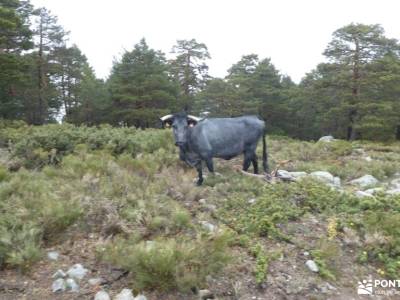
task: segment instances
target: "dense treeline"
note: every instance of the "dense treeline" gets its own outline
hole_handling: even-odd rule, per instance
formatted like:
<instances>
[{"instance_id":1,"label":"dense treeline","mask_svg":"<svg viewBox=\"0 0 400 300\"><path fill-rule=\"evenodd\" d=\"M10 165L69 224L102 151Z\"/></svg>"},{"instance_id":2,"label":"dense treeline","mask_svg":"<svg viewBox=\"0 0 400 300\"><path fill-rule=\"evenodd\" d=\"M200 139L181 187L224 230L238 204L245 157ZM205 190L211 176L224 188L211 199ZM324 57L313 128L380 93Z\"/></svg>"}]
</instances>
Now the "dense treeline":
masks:
<instances>
[{"instance_id":1,"label":"dense treeline","mask_svg":"<svg viewBox=\"0 0 400 300\"><path fill-rule=\"evenodd\" d=\"M245 114L257 114L266 119L271 132L288 135L304 139L314 139L325 134L347 139L376 139L383 140L400 139L400 45L397 40L387 38L382 27L378 25L350 24L335 31L324 52L327 60L306 75L299 84L295 84L289 77L281 74L268 58L261 58L254 54L245 55L229 69L226 78L212 78L208 73L207 60L211 58L206 45L194 40L180 40L172 47L173 59L168 60L163 52L152 49L143 39L114 63L111 73L106 81L97 78L87 60L77 46L68 44L68 33L58 23L57 18L44 8L35 9L28 1L16 0L1 0L0 13L0 118L24 120L28 123L37 125L55 122L61 119L70 123L94 125L105 123L133 126L144 128L158 126L158 116L175 111L186 110L199 114L205 113L211 116L235 116Z\"/></svg>"}]
</instances>

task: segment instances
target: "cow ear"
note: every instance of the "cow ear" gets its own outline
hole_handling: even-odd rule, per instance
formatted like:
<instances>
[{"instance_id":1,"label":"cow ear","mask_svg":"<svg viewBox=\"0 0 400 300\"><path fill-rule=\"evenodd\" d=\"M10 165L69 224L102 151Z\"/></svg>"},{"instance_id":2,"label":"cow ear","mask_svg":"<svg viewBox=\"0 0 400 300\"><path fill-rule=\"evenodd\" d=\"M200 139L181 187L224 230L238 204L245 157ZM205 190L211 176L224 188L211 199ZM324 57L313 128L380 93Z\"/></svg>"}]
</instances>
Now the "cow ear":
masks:
<instances>
[{"instance_id":1,"label":"cow ear","mask_svg":"<svg viewBox=\"0 0 400 300\"><path fill-rule=\"evenodd\" d=\"M172 126L173 120L173 115L167 115L160 118L160 119L162 123L163 128L168 128Z\"/></svg>"},{"instance_id":2,"label":"cow ear","mask_svg":"<svg viewBox=\"0 0 400 300\"><path fill-rule=\"evenodd\" d=\"M197 123L202 119L191 115L188 115L187 120L189 126L192 127L196 126L197 124Z\"/></svg>"}]
</instances>

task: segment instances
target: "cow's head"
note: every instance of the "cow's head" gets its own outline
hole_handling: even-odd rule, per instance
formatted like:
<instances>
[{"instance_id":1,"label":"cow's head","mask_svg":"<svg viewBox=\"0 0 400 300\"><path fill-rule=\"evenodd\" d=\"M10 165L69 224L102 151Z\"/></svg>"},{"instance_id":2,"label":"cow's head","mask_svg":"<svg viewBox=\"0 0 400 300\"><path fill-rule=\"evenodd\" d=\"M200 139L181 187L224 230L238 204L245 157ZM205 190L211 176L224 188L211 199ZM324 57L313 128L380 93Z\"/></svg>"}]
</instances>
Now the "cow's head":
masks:
<instances>
[{"instance_id":1,"label":"cow's head","mask_svg":"<svg viewBox=\"0 0 400 300\"><path fill-rule=\"evenodd\" d=\"M188 133L191 127L194 127L201 119L197 117L183 113L179 113L177 114L173 114L167 115L159 119L162 121L164 127L172 127L175 139L175 145L181 147L187 144L188 140Z\"/></svg>"}]
</instances>

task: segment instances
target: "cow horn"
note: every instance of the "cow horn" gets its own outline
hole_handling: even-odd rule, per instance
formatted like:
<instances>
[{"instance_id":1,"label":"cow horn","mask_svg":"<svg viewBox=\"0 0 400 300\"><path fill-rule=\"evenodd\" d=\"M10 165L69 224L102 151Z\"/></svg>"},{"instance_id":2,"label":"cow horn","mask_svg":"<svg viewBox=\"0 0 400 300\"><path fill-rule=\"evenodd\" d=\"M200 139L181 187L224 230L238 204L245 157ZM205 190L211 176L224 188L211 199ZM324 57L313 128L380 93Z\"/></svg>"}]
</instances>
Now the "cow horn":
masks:
<instances>
[{"instance_id":1,"label":"cow horn","mask_svg":"<svg viewBox=\"0 0 400 300\"><path fill-rule=\"evenodd\" d=\"M201 118L193 116L194 115L188 115L187 117L190 119L195 121L198 122L202 120Z\"/></svg>"},{"instance_id":2,"label":"cow horn","mask_svg":"<svg viewBox=\"0 0 400 300\"><path fill-rule=\"evenodd\" d=\"M167 114L169 115L166 115L160 118L161 121L164 122L169 119L173 118L173 115L171 114Z\"/></svg>"}]
</instances>

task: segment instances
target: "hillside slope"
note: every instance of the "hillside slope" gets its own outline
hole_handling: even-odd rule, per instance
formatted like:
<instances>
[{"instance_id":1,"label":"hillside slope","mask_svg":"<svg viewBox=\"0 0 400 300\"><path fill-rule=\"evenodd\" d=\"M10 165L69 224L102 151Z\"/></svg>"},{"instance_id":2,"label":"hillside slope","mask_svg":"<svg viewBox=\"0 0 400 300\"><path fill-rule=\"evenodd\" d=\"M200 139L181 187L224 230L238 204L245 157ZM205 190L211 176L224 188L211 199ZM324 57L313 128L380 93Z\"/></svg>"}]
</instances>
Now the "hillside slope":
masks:
<instances>
[{"instance_id":1,"label":"hillside slope","mask_svg":"<svg viewBox=\"0 0 400 300\"><path fill-rule=\"evenodd\" d=\"M3 125L0 129L0 299L92 299L98 290L105 290L113 297L124 288L131 288L134 294L142 293L149 299L197 299L206 289L217 299L357 299L357 283L365 279L398 279L400 274L400 178L400 144L382 144L362 142L303 142L280 137L270 137L268 141L270 163L285 170L308 173L297 180L276 180L272 182L240 172L241 158L225 161L216 160L216 174L207 176L202 187L195 186L196 172L180 162L169 131L103 127L99 129L66 125L52 125L37 127ZM88 271L82 279L74 279L79 286L79 291L52 292L53 273L60 269L65 272L75 264L80 264ZM350 181L369 174L378 180L358 183ZM48 253L56 251L57 259L48 258ZM310 174L316 171L329 172L333 177L319 173ZM290 177L300 175L280 172Z\"/></svg>"}]
</instances>

